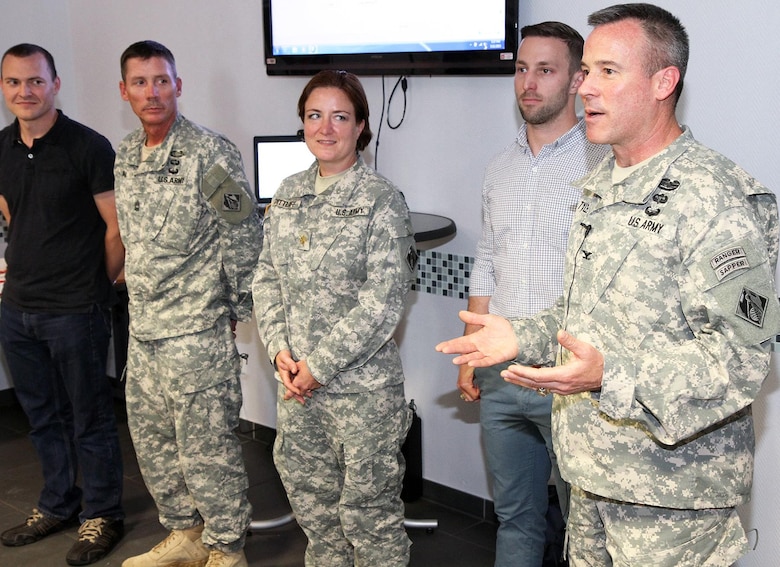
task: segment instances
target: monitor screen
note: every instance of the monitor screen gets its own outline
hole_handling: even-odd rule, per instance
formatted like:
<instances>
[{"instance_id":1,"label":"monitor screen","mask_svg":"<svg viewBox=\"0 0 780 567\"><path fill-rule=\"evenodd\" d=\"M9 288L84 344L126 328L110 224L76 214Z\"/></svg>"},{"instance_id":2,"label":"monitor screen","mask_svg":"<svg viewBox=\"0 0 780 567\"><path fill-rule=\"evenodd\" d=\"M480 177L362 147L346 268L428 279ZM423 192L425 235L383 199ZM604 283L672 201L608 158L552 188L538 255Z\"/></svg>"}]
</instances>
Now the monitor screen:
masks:
<instances>
[{"instance_id":1,"label":"monitor screen","mask_svg":"<svg viewBox=\"0 0 780 567\"><path fill-rule=\"evenodd\" d=\"M292 135L288 136L254 136L254 156L256 197L260 203L269 203L283 179L295 173L308 169L315 159L300 136Z\"/></svg>"},{"instance_id":2,"label":"monitor screen","mask_svg":"<svg viewBox=\"0 0 780 567\"><path fill-rule=\"evenodd\" d=\"M292 75L313 74L322 69L343 69L359 74L383 75L392 74L500 74L513 73L517 40L518 0L475 0L460 2L449 0L263 0L266 68L268 75Z\"/></svg>"}]
</instances>

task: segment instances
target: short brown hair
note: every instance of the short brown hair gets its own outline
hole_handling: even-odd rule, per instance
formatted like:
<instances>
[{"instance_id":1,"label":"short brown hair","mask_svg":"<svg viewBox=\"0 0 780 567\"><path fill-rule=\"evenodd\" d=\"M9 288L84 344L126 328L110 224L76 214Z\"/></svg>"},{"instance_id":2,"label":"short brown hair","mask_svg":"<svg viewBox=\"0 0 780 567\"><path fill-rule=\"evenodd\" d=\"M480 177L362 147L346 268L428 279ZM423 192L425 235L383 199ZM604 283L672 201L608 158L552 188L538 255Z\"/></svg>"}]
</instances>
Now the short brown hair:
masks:
<instances>
[{"instance_id":1,"label":"short brown hair","mask_svg":"<svg viewBox=\"0 0 780 567\"><path fill-rule=\"evenodd\" d=\"M558 39L564 42L568 48L570 61L570 73L573 74L581 69L581 63L583 52L584 40L580 33L570 26L561 22L551 21L525 26L521 29L520 35L521 40L527 37L546 37Z\"/></svg>"},{"instance_id":2,"label":"short brown hair","mask_svg":"<svg viewBox=\"0 0 780 567\"><path fill-rule=\"evenodd\" d=\"M356 150L361 151L366 148L372 137L372 133L369 124L369 108L366 95L361 83L356 75L343 70L324 70L317 73L305 86L298 101L298 116L303 122L305 111L305 105L312 92L317 88L330 87L339 89L346 95L354 106L356 123L364 122L364 127L356 142Z\"/></svg>"},{"instance_id":3,"label":"short brown hair","mask_svg":"<svg viewBox=\"0 0 780 567\"><path fill-rule=\"evenodd\" d=\"M645 70L649 77L659 70L672 65L679 70L680 78L675 93L675 104L679 99L682 93L689 57L689 41L688 34L678 18L667 11L652 4L640 3L614 5L595 12L588 17L588 24L595 27L630 19L637 20L645 34L647 56L645 63Z\"/></svg>"},{"instance_id":4,"label":"short brown hair","mask_svg":"<svg viewBox=\"0 0 780 567\"><path fill-rule=\"evenodd\" d=\"M155 41L149 40L144 40L131 44L122 54L120 60L120 64L122 80L124 81L126 77L126 68L128 59L138 58L143 60L147 60L156 57L164 58L169 64L173 72L175 79L176 75L176 66L174 57L171 51L163 45Z\"/></svg>"},{"instance_id":5,"label":"short brown hair","mask_svg":"<svg viewBox=\"0 0 780 567\"><path fill-rule=\"evenodd\" d=\"M0 74L2 63L8 55L19 58L25 58L37 54L41 54L46 61L50 70L53 80L58 77L53 57L49 51L37 45L28 43L22 43L12 47L7 50L0 61Z\"/></svg>"}]
</instances>

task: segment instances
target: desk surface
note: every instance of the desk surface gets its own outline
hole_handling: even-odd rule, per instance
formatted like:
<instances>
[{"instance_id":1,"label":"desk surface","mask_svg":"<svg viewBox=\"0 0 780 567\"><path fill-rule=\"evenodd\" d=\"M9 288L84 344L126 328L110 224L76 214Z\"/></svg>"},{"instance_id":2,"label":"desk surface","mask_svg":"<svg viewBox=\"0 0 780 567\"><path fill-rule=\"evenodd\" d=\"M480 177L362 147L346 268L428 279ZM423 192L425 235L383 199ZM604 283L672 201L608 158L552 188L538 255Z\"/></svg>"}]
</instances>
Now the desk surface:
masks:
<instances>
[{"instance_id":1,"label":"desk surface","mask_svg":"<svg viewBox=\"0 0 780 567\"><path fill-rule=\"evenodd\" d=\"M414 232L415 241L419 243L444 238L456 234L456 226L453 220L443 216L432 214L415 212L411 212L410 215Z\"/></svg>"}]
</instances>

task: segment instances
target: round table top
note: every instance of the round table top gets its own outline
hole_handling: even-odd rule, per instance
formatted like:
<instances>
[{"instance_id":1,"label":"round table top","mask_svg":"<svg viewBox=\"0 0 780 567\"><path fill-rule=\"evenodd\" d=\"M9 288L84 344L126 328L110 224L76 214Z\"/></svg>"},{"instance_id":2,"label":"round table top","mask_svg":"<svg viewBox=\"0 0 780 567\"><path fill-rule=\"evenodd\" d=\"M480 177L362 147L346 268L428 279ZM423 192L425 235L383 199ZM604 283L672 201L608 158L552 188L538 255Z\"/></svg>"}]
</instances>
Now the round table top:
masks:
<instances>
[{"instance_id":1,"label":"round table top","mask_svg":"<svg viewBox=\"0 0 780 567\"><path fill-rule=\"evenodd\" d=\"M416 242L425 242L442 238L455 234L456 230L456 226L453 220L443 216L427 213L411 212L410 214Z\"/></svg>"}]
</instances>

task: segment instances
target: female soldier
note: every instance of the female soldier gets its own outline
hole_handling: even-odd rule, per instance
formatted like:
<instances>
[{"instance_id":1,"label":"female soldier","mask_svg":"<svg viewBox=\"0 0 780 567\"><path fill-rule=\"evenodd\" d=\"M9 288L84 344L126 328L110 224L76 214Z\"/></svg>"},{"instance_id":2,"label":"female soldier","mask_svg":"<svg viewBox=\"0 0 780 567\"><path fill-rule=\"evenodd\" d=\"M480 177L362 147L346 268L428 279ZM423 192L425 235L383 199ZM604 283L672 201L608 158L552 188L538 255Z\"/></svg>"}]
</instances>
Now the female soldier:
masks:
<instances>
[{"instance_id":1,"label":"female soldier","mask_svg":"<svg viewBox=\"0 0 780 567\"><path fill-rule=\"evenodd\" d=\"M400 496L404 467L401 447L412 418L405 400L401 362L393 334L404 312L404 299L415 276L417 256L408 210L401 192L365 164L358 153L370 142L369 111L365 93L357 77L344 71L323 71L311 78L297 102L306 144L317 159L309 169L283 180L266 214L264 243L253 288L259 333L278 372L279 386L275 461L296 517L307 536L306 565L346 567L356 565L407 566L410 542L403 527L404 509Z\"/></svg>"}]
</instances>

